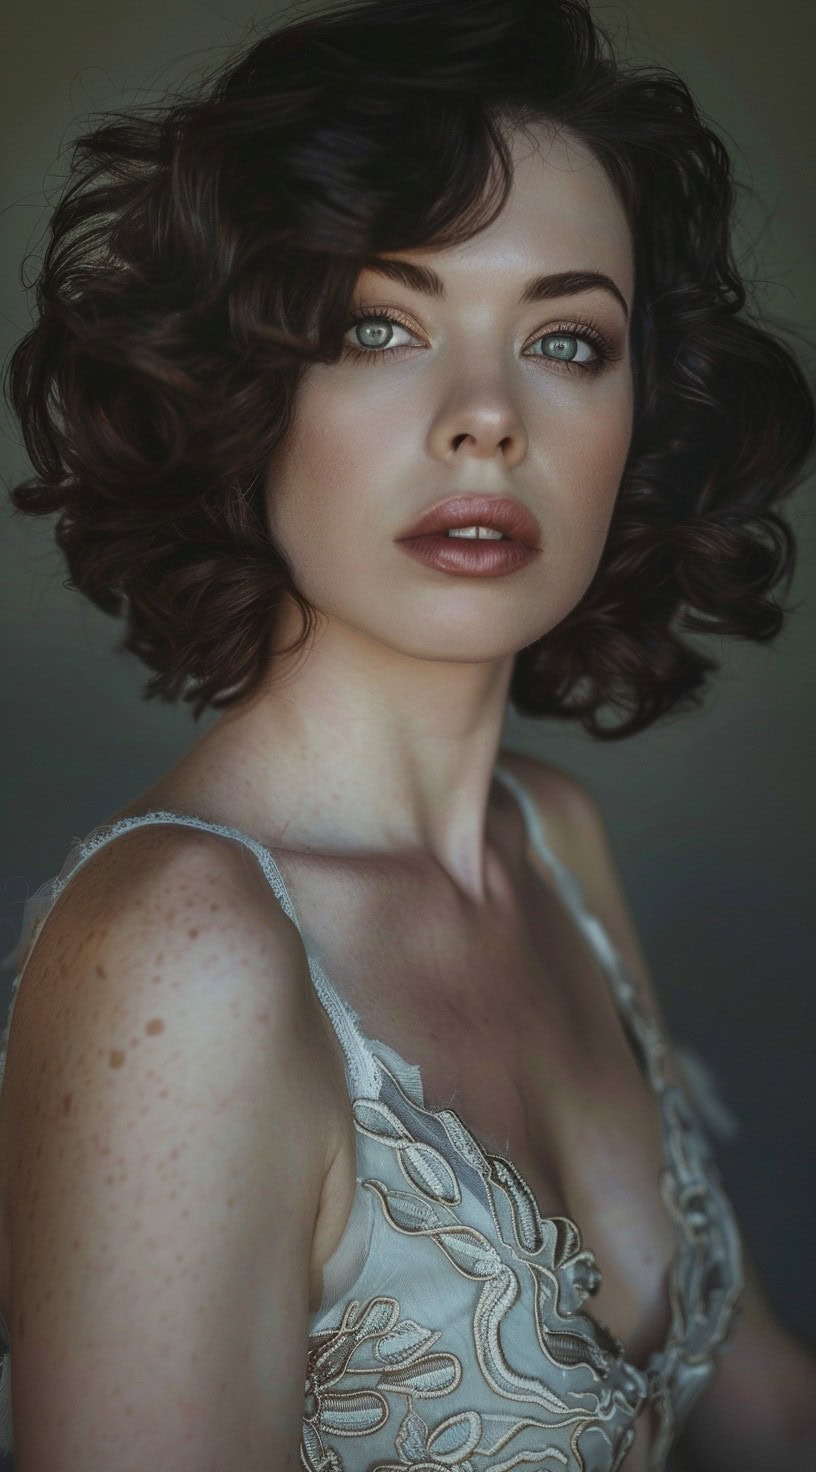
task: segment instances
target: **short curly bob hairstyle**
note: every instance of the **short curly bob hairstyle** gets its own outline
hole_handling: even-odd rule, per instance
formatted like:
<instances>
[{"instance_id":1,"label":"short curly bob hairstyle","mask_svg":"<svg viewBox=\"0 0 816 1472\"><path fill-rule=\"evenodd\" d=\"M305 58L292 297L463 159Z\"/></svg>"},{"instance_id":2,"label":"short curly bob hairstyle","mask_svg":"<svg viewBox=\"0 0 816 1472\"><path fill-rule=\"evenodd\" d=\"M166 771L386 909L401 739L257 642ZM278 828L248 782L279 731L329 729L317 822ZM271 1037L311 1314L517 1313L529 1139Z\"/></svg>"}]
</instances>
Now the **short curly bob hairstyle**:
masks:
<instances>
[{"instance_id":1,"label":"short curly bob hairstyle","mask_svg":"<svg viewBox=\"0 0 816 1472\"><path fill-rule=\"evenodd\" d=\"M248 697L269 671L276 612L289 592L304 617L298 650L316 621L265 525L264 472L290 422L298 381L310 364L340 358L356 276L377 253L460 243L497 218L512 186L509 128L540 122L571 130L601 161L627 213L635 244L636 288L631 331L636 397L631 443L602 560L583 599L559 625L516 655L509 700L522 715L574 718L597 738L619 737L641 730L672 709L698 705L707 674L718 666L677 628L767 641L779 632L787 612L773 592L789 585L796 550L789 526L773 506L800 480L814 433L813 397L790 349L746 312L746 290L734 263L730 235L736 190L725 145L703 122L686 85L670 70L622 61L583 0L367 0L300 15L161 106L106 114L73 144L70 176L54 213L37 290L38 317L11 357L7 391L36 474L11 491L17 510L58 517L55 533L74 585L107 613L126 615L125 647L154 671L143 693L192 702L194 716Z\"/></svg>"}]
</instances>

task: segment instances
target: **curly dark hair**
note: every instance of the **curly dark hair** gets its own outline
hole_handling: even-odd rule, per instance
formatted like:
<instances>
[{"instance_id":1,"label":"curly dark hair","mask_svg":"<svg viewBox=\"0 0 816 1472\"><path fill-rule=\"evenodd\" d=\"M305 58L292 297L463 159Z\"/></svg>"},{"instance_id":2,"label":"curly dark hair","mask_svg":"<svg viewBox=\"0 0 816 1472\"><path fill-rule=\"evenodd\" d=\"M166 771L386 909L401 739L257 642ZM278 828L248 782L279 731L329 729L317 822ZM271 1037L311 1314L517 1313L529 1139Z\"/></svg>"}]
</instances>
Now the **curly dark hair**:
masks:
<instances>
[{"instance_id":1,"label":"curly dark hair","mask_svg":"<svg viewBox=\"0 0 816 1472\"><path fill-rule=\"evenodd\" d=\"M793 352L752 317L729 238L737 190L725 145L703 121L685 84L671 70L622 61L583 0L368 0L299 16L159 107L107 113L73 144L70 176L55 210L36 291L38 318L11 356L7 391L36 474L12 490L14 507L31 515L59 513L55 531L74 585L107 613L126 615L122 644L154 671L143 693L192 702L194 715L245 699L268 673L276 614L288 591L304 616L299 650L316 618L265 527L263 473L289 425L299 379L310 364L340 357L356 276L377 253L461 243L498 217L513 183L507 128L539 121L570 129L602 162L627 213L635 244L636 288L631 328L635 384L634 431L603 556L586 595L559 625L516 655L509 700L520 714L578 719L596 738L627 736L674 709L699 704L707 676L718 664L677 629L766 641L778 633L788 612L773 594L789 586L795 551L791 530L774 506L799 480L814 434L814 402Z\"/></svg>"}]
</instances>

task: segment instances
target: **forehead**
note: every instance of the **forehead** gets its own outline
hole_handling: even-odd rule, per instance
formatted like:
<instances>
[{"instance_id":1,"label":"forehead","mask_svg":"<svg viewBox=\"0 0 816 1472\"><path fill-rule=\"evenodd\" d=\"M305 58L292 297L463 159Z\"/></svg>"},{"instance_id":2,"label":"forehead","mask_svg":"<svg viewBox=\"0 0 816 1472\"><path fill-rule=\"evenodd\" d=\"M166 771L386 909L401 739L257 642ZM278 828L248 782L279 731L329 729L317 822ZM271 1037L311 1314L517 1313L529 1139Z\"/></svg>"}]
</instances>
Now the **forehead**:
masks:
<instances>
[{"instance_id":1,"label":"forehead","mask_svg":"<svg viewBox=\"0 0 816 1472\"><path fill-rule=\"evenodd\" d=\"M626 213L603 166L581 140L570 134L538 123L514 130L509 140L513 169L511 190L503 210L489 226L462 243L439 250L399 251L399 256L435 263L450 291L482 288L489 282L492 294L504 284L514 293L519 277L534 273L584 269L604 272L611 276L631 305L634 286L634 249Z\"/></svg>"}]
</instances>

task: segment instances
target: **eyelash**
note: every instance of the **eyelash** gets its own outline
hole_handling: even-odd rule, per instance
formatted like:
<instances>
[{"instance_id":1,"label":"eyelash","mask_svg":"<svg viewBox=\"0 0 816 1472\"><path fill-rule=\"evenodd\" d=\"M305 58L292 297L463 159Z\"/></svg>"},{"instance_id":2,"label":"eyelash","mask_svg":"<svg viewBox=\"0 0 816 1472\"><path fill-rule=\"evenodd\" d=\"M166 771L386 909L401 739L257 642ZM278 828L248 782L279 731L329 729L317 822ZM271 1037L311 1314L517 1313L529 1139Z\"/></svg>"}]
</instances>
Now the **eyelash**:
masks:
<instances>
[{"instance_id":1,"label":"eyelash","mask_svg":"<svg viewBox=\"0 0 816 1472\"><path fill-rule=\"evenodd\" d=\"M556 323L550 330L531 339L528 346L558 335L572 336L588 343L594 349L596 356L587 362L560 360L543 355L531 355L558 369L583 373L599 373L609 364L619 359L621 354L593 322L587 319L577 319L571 322ZM415 335L413 328L402 315L391 309L361 307L351 314L349 328L360 322L374 320L398 325ZM382 360L401 356L413 347L409 343L386 349L366 348L354 343L346 342L344 348L346 353L357 359Z\"/></svg>"}]
</instances>

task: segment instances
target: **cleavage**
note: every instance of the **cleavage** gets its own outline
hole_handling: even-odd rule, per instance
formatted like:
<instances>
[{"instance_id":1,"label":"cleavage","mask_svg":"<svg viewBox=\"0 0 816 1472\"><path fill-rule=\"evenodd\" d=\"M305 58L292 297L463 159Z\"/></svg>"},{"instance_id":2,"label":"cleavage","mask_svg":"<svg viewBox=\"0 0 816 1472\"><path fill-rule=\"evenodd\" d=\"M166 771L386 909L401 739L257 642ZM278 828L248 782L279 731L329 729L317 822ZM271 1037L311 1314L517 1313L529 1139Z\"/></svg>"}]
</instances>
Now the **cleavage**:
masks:
<instances>
[{"instance_id":1,"label":"cleavage","mask_svg":"<svg viewBox=\"0 0 816 1472\"><path fill-rule=\"evenodd\" d=\"M491 914L476 915L422 867L403 860L368 866L360 860L334 867L318 857L296 854L281 863L309 950L316 955L333 985L358 1016L363 1034L388 1045L410 1064L419 1066L427 1108L452 1107L487 1148L508 1158L526 1180L544 1216L565 1215L575 1222L604 1277L591 1309L625 1345L635 1365L665 1343L669 1314L664 1278L675 1248L673 1231L659 1196L659 1177L665 1163L658 1105L627 1041L607 981L559 899L529 866L514 876L510 901Z\"/></svg>"}]
</instances>

